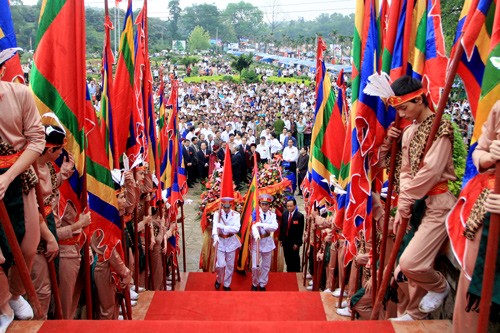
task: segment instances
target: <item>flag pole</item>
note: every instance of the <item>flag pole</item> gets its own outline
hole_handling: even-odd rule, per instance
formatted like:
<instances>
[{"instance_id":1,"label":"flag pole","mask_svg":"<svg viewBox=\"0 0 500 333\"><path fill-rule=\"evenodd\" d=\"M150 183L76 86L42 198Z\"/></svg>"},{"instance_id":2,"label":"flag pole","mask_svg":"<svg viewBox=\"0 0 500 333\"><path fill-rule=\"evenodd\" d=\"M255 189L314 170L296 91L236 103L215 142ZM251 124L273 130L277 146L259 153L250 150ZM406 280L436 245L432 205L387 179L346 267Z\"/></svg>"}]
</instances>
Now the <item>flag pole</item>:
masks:
<instances>
[{"instance_id":1,"label":"flag pole","mask_svg":"<svg viewBox=\"0 0 500 333\"><path fill-rule=\"evenodd\" d=\"M384 207L384 221L382 227L382 235L380 249L378 256L379 262L379 268L376 275L372 274L373 284L374 288L372 290L372 305L373 307L376 299L377 288L381 281L385 265L385 259L387 248L387 242L389 230L388 229L389 222L392 205L392 197L394 190L394 185L396 161L398 150L398 146L397 142L392 142L390 152L391 156L388 173L388 187L386 201ZM397 24L391 24L386 26L387 32L383 39L384 49L392 49L394 46L394 42L392 39L388 39L387 36L395 36L397 31ZM392 1L388 15L388 22L395 16L395 13L400 13L400 9L401 3ZM400 127L401 119L396 111L394 127L398 128ZM376 243L372 243L373 251L376 251ZM374 266L376 267L376 261L373 261ZM399 17L395 17L396 21Z\"/></svg>"},{"instance_id":2,"label":"flag pole","mask_svg":"<svg viewBox=\"0 0 500 333\"><path fill-rule=\"evenodd\" d=\"M185 231L185 222L184 207L184 203L180 201L179 205L181 209L181 215L180 219L182 235L182 247L183 267L183 272L185 272L187 271L186 256L186 250Z\"/></svg>"},{"instance_id":3,"label":"flag pole","mask_svg":"<svg viewBox=\"0 0 500 333\"><path fill-rule=\"evenodd\" d=\"M306 240L304 244L305 244L303 251L302 263L303 277L303 284L304 288L306 286L308 262L307 258L309 254L310 248L309 241L310 243L310 230L312 222L310 215L308 217L307 215L306 236Z\"/></svg>"},{"instance_id":4,"label":"flag pole","mask_svg":"<svg viewBox=\"0 0 500 333\"><path fill-rule=\"evenodd\" d=\"M459 63L463 53L463 45L459 42L455 53L448 70L445 87L440 98L432 128L427 141L423 154L423 156L420 163L422 164L428 151L432 145L434 141L441 122L445 107L448 100ZM388 285L397 257L404 236L405 236L409 221L409 219L402 219L401 224L398 229L397 234L388 264L383 274L383 278L379 288L376 301L375 301L371 317L371 320L377 320Z\"/></svg>"},{"instance_id":5,"label":"flag pole","mask_svg":"<svg viewBox=\"0 0 500 333\"><path fill-rule=\"evenodd\" d=\"M378 257L379 261L379 268L377 273L372 275L373 279L372 298L372 305L376 304L375 303L377 291L377 281L382 281L385 265L385 257L387 249L387 242L389 230L388 229L389 222L392 205L392 197L394 190L395 171L396 167L396 161L398 150L398 144L397 140L393 140L391 147L391 155L388 177L388 184L387 195L384 210L384 218L380 250ZM401 119L396 112L395 128L399 128ZM376 242L372 242L374 254L376 251ZM376 272L376 261L373 259L373 266Z\"/></svg>"},{"instance_id":6,"label":"flag pole","mask_svg":"<svg viewBox=\"0 0 500 333\"><path fill-rule=\"evenodd\" d=\"M398 144L397 140L394 140L391 145L391 156L389 170L389 179L386 203L384 207L384 222L381 247L379 257L378 255L380 261L378 274L373 277L373 281L372 295L376 295L376 291L378 286L378 282L382 281L385 265L385 255L387 246L388 228L392 202L392 195L394 191L394 183L396 163L396 159L398 151ZM403 54L402 66L400 75L406 75L408 63L409 43L409 39L408 35L411 31L412 18L412 13L414 6L414 0L410 0L406 6L406 18L404 27ZM394 127L399 129L401 121L401 116L396 112ZM374 303L377 297L373 297L373 301ZM377 249L375 245L373 249Z\"/></svg>"},{"instance_id":7,"label":"flag pole","mask_svg":"<svg viewBox=\"0 0 500 333\"><path fill-rule=\"evenodd\" d=\"M479 307L479 315L477 333L484 333L488 332L491 302L494 285L494 280L496 269L497 269L496 264L498 249L500 230L500 214L491 214L489 230L487 241L486 255L485 260L481 296ZM495 187L493 193L500 194L500 161L497 161L495 167Z\"/></svg>"}]
</instances>

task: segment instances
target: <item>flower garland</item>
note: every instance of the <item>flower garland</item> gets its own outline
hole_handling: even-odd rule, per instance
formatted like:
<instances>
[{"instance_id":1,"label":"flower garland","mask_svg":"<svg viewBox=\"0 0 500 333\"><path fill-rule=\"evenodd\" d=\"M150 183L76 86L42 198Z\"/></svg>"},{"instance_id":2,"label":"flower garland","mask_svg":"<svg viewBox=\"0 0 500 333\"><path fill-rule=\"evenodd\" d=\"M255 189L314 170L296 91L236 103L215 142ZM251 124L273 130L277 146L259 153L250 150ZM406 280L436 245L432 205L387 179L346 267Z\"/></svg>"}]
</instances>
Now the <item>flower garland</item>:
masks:
<instances>
[{"instance_id":1,"label":"flower garland","mask_svg":"<svg viewBox=\"0 0 500 333\"><path fill-rule=\"evenodd\" d=\"M273 201L270 208L276 208L281 209L286 203L287 199L290 195L288 189L291 185L290 181L283 177L283 170L281 164L281 156L276 154L274 161L270 164L265 164L258 172L257 178L259 186L259 194L266 193L273 196Z\"/></svg>"}]
</instances>

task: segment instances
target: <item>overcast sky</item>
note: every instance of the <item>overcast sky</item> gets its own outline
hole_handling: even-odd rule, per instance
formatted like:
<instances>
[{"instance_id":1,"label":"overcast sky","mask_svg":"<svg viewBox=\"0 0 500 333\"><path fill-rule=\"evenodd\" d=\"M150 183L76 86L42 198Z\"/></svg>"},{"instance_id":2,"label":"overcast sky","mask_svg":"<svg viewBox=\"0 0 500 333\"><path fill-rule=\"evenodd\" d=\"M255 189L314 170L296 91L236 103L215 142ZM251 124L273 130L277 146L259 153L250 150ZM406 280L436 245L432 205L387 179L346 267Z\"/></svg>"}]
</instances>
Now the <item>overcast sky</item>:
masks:
<instances>
[{"instance_id":1,"label":"overcast sky","mask_svg":"<svg viewBox=\"0 0 500 333\"><path fill-rule=\"evenodd\" d=\"M288 20L295 19L302 17L307 20L313 19L322 13L330 14L336 12L343 14L349 14L354 12L355 8L355 0L281 0L246 0L259 8L264 12L264 21L271 21L273 10L276 14L277 20ZM148 6L149 16L166 19L168 16L168 0L148 0ZM220 9L224 9L228 3L239 1L217 0L208 1L192 0L180 0L180 7L183 8L196 4L201 4L205 3L214 4ZM97 7L103 7L103 1L95 0L85 0L86 6ZM143 0L133 0L133 5L134 9L142 7ZM29 5L35 4L38 0L24 0L23 3ZM125 9L127 5L127 1L125 0L120 3L120 8ZM110 8L114 6L114 0L109 0Z\"/></svg>"}]
</instances>

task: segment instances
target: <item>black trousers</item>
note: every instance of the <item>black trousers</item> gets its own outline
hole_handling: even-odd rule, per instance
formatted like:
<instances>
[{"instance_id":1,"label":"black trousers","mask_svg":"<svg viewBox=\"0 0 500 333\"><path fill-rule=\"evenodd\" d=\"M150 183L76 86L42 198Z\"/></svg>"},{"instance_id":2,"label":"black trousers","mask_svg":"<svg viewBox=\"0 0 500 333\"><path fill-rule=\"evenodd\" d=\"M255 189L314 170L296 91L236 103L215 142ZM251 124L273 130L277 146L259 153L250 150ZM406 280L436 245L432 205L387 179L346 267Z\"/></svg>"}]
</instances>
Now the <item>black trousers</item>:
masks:
<instances>
[{"instance_id":1,"label":"black trousers","mask_svg":"<svg viewBox=\"0 0 500 333\"><path fill-rule=\"evenodd\" d=\"M300 257L299 255L300 251L300 247L295 252L293 249L293 244L283 244L284 256L287 269L287 272L300 272Z\"/></svg>"}]
</instances>

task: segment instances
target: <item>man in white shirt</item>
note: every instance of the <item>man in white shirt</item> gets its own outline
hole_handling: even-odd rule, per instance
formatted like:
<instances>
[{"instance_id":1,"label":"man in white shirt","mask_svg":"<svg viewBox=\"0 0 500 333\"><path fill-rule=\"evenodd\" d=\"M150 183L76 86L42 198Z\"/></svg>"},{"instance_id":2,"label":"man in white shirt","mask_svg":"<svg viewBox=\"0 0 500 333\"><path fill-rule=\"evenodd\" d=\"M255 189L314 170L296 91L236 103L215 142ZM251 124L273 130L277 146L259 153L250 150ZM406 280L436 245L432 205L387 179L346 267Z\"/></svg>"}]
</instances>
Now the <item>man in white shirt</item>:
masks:
<instances>
[{"instance_id":1,"label":"man in white shirt","mask_svg":"<svg viewBox=\"0 0 500 333\"><path fill-rule=\"evenodd\" d=\"M227 124L225 127L225 130L222 132L221 137L224 142L228 142L229 140L229 134L232 133L234 134L231 129L231 125Z\"/></svg>"},{"instance_id":2,"label":"man in white shirt","mask_svg":"<svg viewBox=\"0 0 500 333\"><path fill-rule=\"evenodd\" d=\"M259 143L256 147L256 151L259 153L260 157L260 161L265 164L266 163L267 163L270 158L270 155L269 148L266 144L266 139L263 135L260 139L260 145Z\"/></svg>"},{"instance_id":3,"label":"man in white shirt","mask_svg":"<svg viewBox=\"0 0 500 333\"><path fill-rule=\"evenodd\" d=\"M283 128L283 130L281 134L280 133L279 141L284 144L283 145L284 147L286 146L286 142L285 141L287 140L285 140L287 136L287 130L288 132L287 128Z\"/></svg>"},{"instance_id":4,"label":"man in white shirt","mask_svg":"<svg viewBox=\"0 0 500 333\"><path fill-rule=\"evenodd\" d=\"M267 125L265 129L261 131L260 137L264 136L266 139L267 140L271 140L271 134L273 131L272 132L272 127Z\"/></svg>"},{"instance_id":5,"label":"man in white shirt","mask_svg":"<svg viewBox=\"0 0 500 333\"><path fill-rule=\"evenodd\" d=\"M285 170L293 174L293 177L289 178L292 182L292 189L295 193L297 174L296 175L297 168L297 162L299 154L298 148L294 146L294 141L290 139L287 141L288 145L284 148L283 153L283 166Z\"/></svg>"},{"instance_id":6,"label":"man in white shirt","mask_svg":"<svg viewBox=\"0 0 500 333\"><path fill-rule=\"evenodd\" d=\"M271 134L271 140L268 140L267 144L268 144L270 151L271 154L271 158L273 158L275 154L280 153L283 147L276 137L276 135L273 131Z\"/></svg>"},{"instance_id":7,"label":"man in white shirt","mask_svg":"<svg viewBox=\"0 0 500 333\"><path fill-rule=\"evenodd\" d=\"M247 136L247 143L249 144L256 143L256 140L254 134L253 136L253 131L252 129L248 129Z\"/></svg>"},{"instance_id":8,"label":"man in white shirt","mask_svg":"<svg viewBox=\"0 0 500 333\"><path fill-rule=\"evenodd\" d=\"M266 291L266 286L268 282L272 256L272 252L276 247L272 236L273 232L278 229L278 225L275 213L270 210L270 205L273 200L272 196L268 194L263 194L259 196L259 207L257 220L258 222L252 225L252 241L251 245L252 257L252 291ZM259 253L257 255L257 241L258 243L258 249Z\"/></svg>"},{"instance_id":9,"label":"man in white shirt","mask_svg":"<svg viewBox=\"0 0 500 333\"><path fill-rule=\"evenodd\" d=\"M226 200L222 202L222 210L214 213L213 220L212 238L217 249L217 258L215 268L217 276L215 283L215 289L219 290L222 283L224 291L231 291L230 287L234 270L235 254L236 250L242 246L236 234L240 231L240 214L237 212L231 209L231 200L224 198Z\"/></svg>"},{"instance_id":10,"label":"man in white shirt","mask_svg":"<svg viewBox=\"0 0 500 333\"><path fill-rule=\"evenodd\" d=\"M201 134L204 134L207 139L209 135L215 136L214 135L214 134L211 128L210 129L210 124L207 122L206 122L203 129L201 129Z\"/></svg>"}]
</instances>

